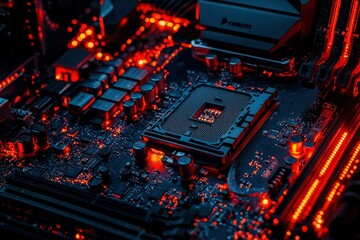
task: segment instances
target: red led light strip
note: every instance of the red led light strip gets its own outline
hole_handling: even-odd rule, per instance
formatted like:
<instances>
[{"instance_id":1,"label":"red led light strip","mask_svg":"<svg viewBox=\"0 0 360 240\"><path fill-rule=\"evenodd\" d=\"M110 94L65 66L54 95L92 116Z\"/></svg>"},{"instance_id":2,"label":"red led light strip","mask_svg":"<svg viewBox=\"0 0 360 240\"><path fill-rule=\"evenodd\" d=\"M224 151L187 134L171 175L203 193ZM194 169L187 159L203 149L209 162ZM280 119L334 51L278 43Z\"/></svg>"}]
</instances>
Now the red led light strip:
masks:
<instances>
[{"instance_id":1,"label":"red led light strip","mask_svg":"<svg viewBox=\"0 0 360 240\"><path fill-rule=\"evenodd\" d=\"M292 218L295 220L297 220L299 216L308 202L319 183L319 179L316 179L311 186L307 192L305 196L301 202L301 203L296 210Z\"/></svg>"},{"instance_id":2,"label":"red led light strip","mask_svg":"<svg viewBox=\"0 0 360 240\"><path fill-rule=\"evenodd\" d=\"M21 76L22 76L25 71L25 69L23 68L18 72L14 73L10 76L2 80L0 80L0 91L5 88Z\"/></svg>"},{"instance_id":3,"label":"red led light strip","mask_svg":"<svg viewBox=\"0 0 360 240\"><path fill-rule=\"evenodd\" d=\"M307 191L305 196L302 200L300 204L297 208L292 216L292 220L297 220L304 209L308 204L313 194L317 188L319 184L327 170L329 166L337 155L339 151L346 139L349 133L345 132L344 132L333 150L330 155L327 159L325 163L322 167L317 177L310 187Z\"/></svg>"},{"instance_id":4,"label":"red led light strip","mask_svg":"<svg viewBox=\"0 0 360 240\"><path fill-rule=\"evenodd\" d=\"M320 172L318 177L322 177L326 172L329 166L338 152L343 143L346 138L348 134L348 133L344 132L342 136L338 143L337 144L329 157L322 168Z\"/></svg>"},{"instance_id":5,"label":"red led light strip","mask_svg":"<svg viewBox=\"0 0 360 240\"><path fill-rule=\"evenodd\" d=\"M345 167L343 169L340 176L339 175L339 180L344 180L345 177L350 178L352 174L350 171L350 175L346 175L349 173L350 169L354 162L355 160L358 163L359 160L355 158L357 158L360 151L360 141L354 151L352 156Z\"/></svg>"},{"instance_id":6,"label":"red led light strip","mask_svg":"<svg viewBox=\"0 0 360 240\"><path fill-rule=\"evenodd\" d=\"M345 178L349 178L353 175L354 171L357 167L360 161L359 157L360 149L360 141L359 141L356 146L350 158L347 163L342 170L337 180L333 185L326 198L326 200L324 204L321 209L322 210L319 210L314 218L312 223L316 230L321 230L324 222L324 214L332 202L333 202L334 198L340 196L345 187L344 182L343 182Z\"/></svg>"}]
</instances>

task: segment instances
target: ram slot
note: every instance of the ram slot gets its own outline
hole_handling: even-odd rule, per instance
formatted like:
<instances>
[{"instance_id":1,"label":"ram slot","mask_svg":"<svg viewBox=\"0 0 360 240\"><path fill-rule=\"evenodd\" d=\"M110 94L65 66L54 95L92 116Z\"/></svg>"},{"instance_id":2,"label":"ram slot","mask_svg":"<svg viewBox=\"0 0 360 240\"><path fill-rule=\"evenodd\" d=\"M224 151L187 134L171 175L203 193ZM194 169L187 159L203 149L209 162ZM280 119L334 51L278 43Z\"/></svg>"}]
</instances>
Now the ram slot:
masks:
<instances>
[{"instance_id":1,"label":"ram slot","mask_svg":"<svg viewBox=\"0 0 360 240\"><path fill-rule=\"evenodd\" d=\"M333 70L335 65L341 57L343 45L345 37L342 32L346 32L347 24L351 14L351 7L353 1L342 1L339 12L338 20L336 26L336 33L334 37L334 40L330 55L327 61L321 66L316 74L315 80L319 82L322 85L327 86L331 83L330 80L333 74Z\"/></svg>"},{"instance_id":2,"label":"ram slot","mask_svg":"<svg viewBox=\"0 0 360 240\"><path fill-rule=\"evenodd\" d=\"M359 6L360 8L359 0L353 0L351 5L351 9L347 25L343 44L341 57L335 65L333 71L336 72L340 69L342 69L347 63L349 59L354 39L355 38L354 33L355 30L357 25L359 13Z\"/></svg>"},{"instance_id":3,"label":"ram slot","mask_svg":"<svg viewBox=\"0 0 360 240\"><path fill-rule=\"evenodd\" d=\"M307 62L303 63L299 71L299 75L303 80L312 82L313 75L324 62L329 58L333 43L334 40L336 23L338 18L341 2L341 0L323 0L320 4L319 9L320 9L317 27L316 37L313 55L311 59Z\"/></svg>"},{"instance_id":4,"label":"ram slot","mask_svg":"<svg viewBox=\"0 0 360 240\"><path fill-rule=\"evenodd\" d=\"M337 75L335 84L339 88L342 93L346 93L352 96L356 97L356 94L353 94L354 89L356 86L356 78L360 79L359 78L358 74L360 73L360 24L357 19L357 25L353 35L354 36L354 40L353 40L351 53L346 65ZM359 18L360 6L358 6L358 16L357 18Z\"/></svg>"},{"instance_id":5,"label":"ram slot","mask_svg":"<svg viewBox=\"0 0 360 240\"><path fill-rule=\"evenodd\" d=\"M78 234L83 235L87 238L108 239L120 238L125 239L146 238L157 239L156 236L146 233L145 229L150 223L148 218L149 214L147 210L141 208L137 208L122 202L113 202L108 199L98 196L89 192L81 191L50 182L40 181L35 178L20 173L16 173L7 179L7 183L0 191L1 212L11 217L21 218L30 225L32 223L36 223L35 231L41 229L54 229L52 230L47 230L52 232L56 230L57 235L74 238Z\"/></svg>"}]
</instances>

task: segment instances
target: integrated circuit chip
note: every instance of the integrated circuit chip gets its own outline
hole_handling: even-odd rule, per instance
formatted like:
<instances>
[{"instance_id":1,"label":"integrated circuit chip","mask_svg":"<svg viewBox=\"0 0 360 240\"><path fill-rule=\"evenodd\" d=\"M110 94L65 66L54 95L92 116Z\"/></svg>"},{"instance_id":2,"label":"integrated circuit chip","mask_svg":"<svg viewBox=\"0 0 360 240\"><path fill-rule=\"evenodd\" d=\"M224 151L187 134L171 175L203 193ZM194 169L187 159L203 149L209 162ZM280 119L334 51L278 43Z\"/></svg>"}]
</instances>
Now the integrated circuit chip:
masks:
<instances>
[{"instance_id":1,"label":"integrated circuit chip","mask_svg":"<svg viewBox=\"0 0 360 240\"><path fill-rule=\"evenodd\" d=\"M91 57L91 53L85 49L83 48L74 48L67 50L55 63L54 62L56 79L59 80L75 82L79 80L80 76L80 71L81 66L85 64Z\"/></svg>"},{"instance_id":2,"label":"integrated circuit chip","mask_svg":"<svg viewBox=\"0 0 360 240\"><path fill-rule=\"evenodd\" d=\"M174 148L192 154L198 163L213 168L218 169L228 165L236 154L241 150L243 143L251 137L252 130L263 123L270 113L277 105L276 97L277 93L275 89L269 88L260 93L246 92L235 91L210 85L200 84L193 87L190 91L186 92L170 110L153 126L144 131L143 138L150 146L164 150Z\"/></svg>"}]
</instances>

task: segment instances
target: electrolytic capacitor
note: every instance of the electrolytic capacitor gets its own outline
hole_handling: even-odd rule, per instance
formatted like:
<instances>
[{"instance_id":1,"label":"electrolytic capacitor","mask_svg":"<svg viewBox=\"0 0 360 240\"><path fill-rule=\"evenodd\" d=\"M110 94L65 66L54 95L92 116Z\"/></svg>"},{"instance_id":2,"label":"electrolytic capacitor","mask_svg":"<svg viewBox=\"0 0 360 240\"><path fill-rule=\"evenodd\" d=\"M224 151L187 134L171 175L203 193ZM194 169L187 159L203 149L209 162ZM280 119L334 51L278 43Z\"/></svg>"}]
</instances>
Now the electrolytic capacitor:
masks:
<instances>
[{"instance_id":1,"label":"electrolytic capacitor","mask_svg":"<svg viewBox=\"0 0 360 240\"><path fill-rule=\"evenodd\" d=\"M232 57L231 59L230 57L229 64L229 70L232 75L237 77L241 77L242 75L242 63L240 58Z\"/></svg>"},{"instance_id":2,"label":"electrolytic capacitor","mask_svg":"<svg viewBox=\"0 0 360 240\"><path fill-rule=\"evenodd\" d=\"M124 180L126 180L130 178L131 176L131 172L129 168L122 168L120 171L120 177Z\"/></svg>"},{"instance_id":3,"label":"electrolytic capacitor","mask_svg":"<svg viewBox=\"0 0 360 240\"><path fill-rule=\"evenodd\" d=\"M287 156L285 159L285 163L290 167L291 167L292 172L294 173L298 173L299 171L299 167L300 165L298 159L294 158L296 157L291 156Z\"/></svg>"},{"instance_id":4,"label":"electrolytic capacitor","mask_svg":"<svg viewBox=\"0 0 360 240\"><path fill-rule=\"evenodd\" d=\"M289 151L292 156L297 156L303 153L303 149L304 141L303 135L302 135L298 133L293 133L289 138Z\"/></svg>"},{"instance_id":5,"label":"electrolytic capacitor","mask_svg":"<svg viewBox=\"0 0 360 240\"><path fill-rule=\"evenodd\" d=\"M128 100L123 103L123 105L124 113L127 120L127 121L131 121L135 120L136 115L137 111L137 107L135 102L132 100Z\"/></svg>"},{"instance_id":6,"label":"electrolytic capacitor","mask_svg":"<svg viewBox=\"0 0 360 240\"><path fill-rule=\"evenodd\" d=\"M207 53L205 57L205 61L207 66L210 71L215 71L217 70L219 66L219 62L217 54L213 52L208 52L210 53Z\"/></svg>"},{"instance_id":7,"label":"electrolytic capacitor","mask_svg":"<svg viewBox=\"0 0 360 240\"><path fill-rule=\"evenodd\" d=\"M134 101L136 104L138 113L139 112L141 112L145 110L145 106L146 104L145 99L142 93L138 92L135 92L130 95L130 99Z\"/></svg>"},{"instance_id":8,"label":"electrolytic capacitor","mask_svg":"<svg viewBox=\"0 0 360 240\"><path fill-rule=\"evenodd\" d=\"M314 153L316 149L316 145L314 141L306 141L303 148L304 154L307 159L310 159Z\"/></svg>"},{"instance_id":9,"label":"electrolytic capacitor","mask_svg":"<svg viewBox=\"0 0 360 240\"><path fill-rule=\"evenodd\" d=\"M33 140L38 150L44 150L48 148L49 147L48 134L46 125L42 123L36 123L32 125L31 129Z\"/></svg>"},{"instance_id":10,"label":"electrolytic capacitor","mask_svg":"<svg viewBox=\"0 0 360 240\"><path fill-rule=\"evenodd\" d=\"M147 147L146 142L142 141L138 141L134 143L132 148L133 150L134 155L137 162L145 162L145 161L147 157L148 151Z\"/></svg>"},{"instance_id":11,"label":"electrolytic capacitor","mask_svg":"<svg viewBox=\"0 0 360 240\"><path fill-rule=\"evenodd\" d=\"M25 158L34 156L34 145L31 134L24 133L20 135L17 140L17 144L19 152L19 156Z\"/></svg>"},{"instance_id":12,"label":"electrolytic capacitor","mask_svg":"<svg viewBox=\"0 0 360 240\"><path fill-rule=\"evenodd\" d=\"M99 168L99 173L101 177L103 183L105 184L109 183L110 178L110 174L109 169L107 166L103 165L102 164Z\"/></svg>"},{"instance_id":13,"label":"electrolytic capacitor","mask_svg":"<svg viewBox=\"0 0 360 240\"><path fill-rule=\"evenodd\" d=\"M156 89L154 85L150 84L143 84L140 88L141 93L144 95L145 100L147 104L150 104L156 101Z\"/></svg>"},{"instance_id":14,"label":"electrolytic capacitor","mask_svg":"<svg viewBox=\"0 0 360 240\"><path fill-rule=\"evenodd\" d=\"M93 191L97 191L101 189L101 185L102 179L100 176L94 176L91 178L90 179L88 183L89 188Z\"/></svg>"},{"instance_id":15,"label":"electrolytic capacitor","mask_svg":"<svg viewBox=\"0 0 360 240\"><path fill-rule=\"evenodd\" d=\"M108 160L111 155L111 151L112 152L110 148L108 146L104 146L104 147L100 149L99 154L99 155L104 161Z\"/></svg>"},{"instance_id":16,"label":"electrolytic capacitor","mask_svg":"<svg viewBox=\"0 0 360 240\"><path fill-rule=\"evenodd\" d=\"M163 91L165 87L165 80L163 74L157 73L156 74L152 74L150 78L150 82L152 83L156 86L157 90L157 94Z\"/></svg>"},{"instance_id":17,"label":"electrolytic capacitor","mask_svg":"<svg viewBox=\"0 0 360 240\"><path fill-rule=\"evenodd\" d=\"M193 158L187 155L186 155L178 158L178 163L180 174L183 180L187 181L192 179L194 175L195 171L194 162Z\"/></svg>"}]
</instances>

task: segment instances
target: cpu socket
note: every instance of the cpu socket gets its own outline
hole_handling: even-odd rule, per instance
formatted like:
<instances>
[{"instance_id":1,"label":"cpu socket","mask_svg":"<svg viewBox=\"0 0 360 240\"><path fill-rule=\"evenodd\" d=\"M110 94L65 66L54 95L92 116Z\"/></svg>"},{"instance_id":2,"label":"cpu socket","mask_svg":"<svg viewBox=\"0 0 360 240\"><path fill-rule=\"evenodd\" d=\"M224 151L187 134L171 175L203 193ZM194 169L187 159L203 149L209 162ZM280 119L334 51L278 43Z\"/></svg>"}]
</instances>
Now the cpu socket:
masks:
<instances>
[{"instance_id":1,"label":"cpu socket","mask_svg":"<svg viewBox=\"0 0 360 240\"><path fill-rule=\"evenodd\" d=\"M257 93L236 91L205 84L198 84L182 96L163 116L157 123L144 131L143 138L151 147L166 151L171 151L175 149L183 151L192 155L197 163L218 170L227 166L241 149L245 138L251 138L252 129L256 128L263 123L277 104L276 98L277 94L276 90L272 88L268 88L261 93Z\"/></svg>"}]
</instances>

